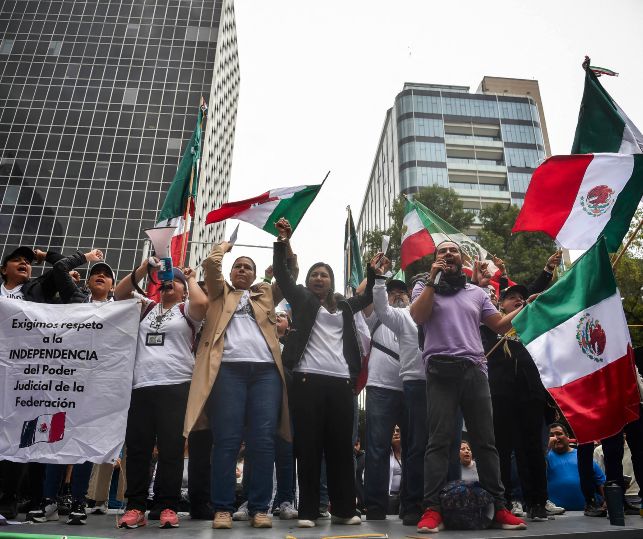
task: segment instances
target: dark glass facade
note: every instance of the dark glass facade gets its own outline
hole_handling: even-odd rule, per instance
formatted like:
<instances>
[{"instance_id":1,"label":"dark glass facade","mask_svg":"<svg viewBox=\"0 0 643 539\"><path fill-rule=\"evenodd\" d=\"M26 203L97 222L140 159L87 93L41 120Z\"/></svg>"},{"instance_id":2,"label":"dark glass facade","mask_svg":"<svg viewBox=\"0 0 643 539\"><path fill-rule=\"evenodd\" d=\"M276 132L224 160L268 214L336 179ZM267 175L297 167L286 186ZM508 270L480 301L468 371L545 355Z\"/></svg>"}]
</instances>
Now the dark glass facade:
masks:
<instances>
[{"instance_id":1,"label":"dark glass facade","mask_svg":"<svg viewBox=\"0 0 643 539\"><path fill-rule=\"evenodd\" d=\"M69 253L98 247L106 253L106 261L121 274L130 271L141 258L144 229L153 226L185 144L194 129L201 95L211 100L221 14L229 0L111 0L89 1L65 0L4 0L0 5L0 224L0 252L20 244ZM238 60L236 56L236 38L233 34L235 62L229 70L233 77L234 96L238 95ZM233 122L236 117L236 96L233 109L226 119Z\"/></svg>"}]
</instances>

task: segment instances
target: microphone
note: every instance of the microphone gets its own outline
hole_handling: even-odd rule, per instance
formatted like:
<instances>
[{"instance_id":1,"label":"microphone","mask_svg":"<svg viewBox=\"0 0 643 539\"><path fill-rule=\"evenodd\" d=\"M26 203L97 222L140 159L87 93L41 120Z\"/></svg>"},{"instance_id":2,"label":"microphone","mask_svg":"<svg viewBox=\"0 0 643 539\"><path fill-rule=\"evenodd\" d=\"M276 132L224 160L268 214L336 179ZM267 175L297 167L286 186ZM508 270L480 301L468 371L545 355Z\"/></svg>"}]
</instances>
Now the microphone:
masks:
<instances>
[{"instance_id":1,"label":"microphone","mask_svg":"<svg viewBox=\"0 0 643 539\"><path fill-rule=\"evenodd\" d=\"M438 271L436 275L433 282L434 286L437 286L439 283L441 279L442 273L442 271Z\"/></svg>"}]
</instances>

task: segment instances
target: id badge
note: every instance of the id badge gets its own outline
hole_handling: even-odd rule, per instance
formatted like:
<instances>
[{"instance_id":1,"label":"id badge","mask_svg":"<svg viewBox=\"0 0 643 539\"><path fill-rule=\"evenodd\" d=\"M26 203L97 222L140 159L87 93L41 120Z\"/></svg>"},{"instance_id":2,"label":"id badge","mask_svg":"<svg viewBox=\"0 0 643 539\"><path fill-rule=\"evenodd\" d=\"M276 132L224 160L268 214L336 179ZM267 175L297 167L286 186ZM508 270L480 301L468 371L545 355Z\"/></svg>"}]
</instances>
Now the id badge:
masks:
<instances>
[{"instance_id":1,"label":"id badge","mask_svg":"<svg viewBox=\"0 0 643 539\"><path fill-rule=\"evenodd\" d=\"M147 333L146 338L146 346L164 346L165 333Z\"/></svg>"}]
</instances>

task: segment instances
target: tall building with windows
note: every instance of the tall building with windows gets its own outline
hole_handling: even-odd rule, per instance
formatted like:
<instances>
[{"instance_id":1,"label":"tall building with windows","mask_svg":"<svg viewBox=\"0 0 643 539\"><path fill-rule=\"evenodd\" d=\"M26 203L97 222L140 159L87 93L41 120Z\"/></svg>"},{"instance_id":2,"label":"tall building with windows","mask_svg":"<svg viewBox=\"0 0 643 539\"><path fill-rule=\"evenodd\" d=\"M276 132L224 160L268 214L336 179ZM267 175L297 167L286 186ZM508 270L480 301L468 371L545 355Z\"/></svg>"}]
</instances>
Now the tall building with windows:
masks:
<instances>
[{"instance_id":1,"label":"tall building with windows","mask_svg":"<svg viewBox=\"0 0 643 539\"><path fill-rule=\"evenodd\" d=\"M477 215L483 207L496 203L521 205L533 170L550 153L538 81L493 77L484 77L476 93L471 93L466 86L406 83L386 115L359 218L358 235L373 229L383 230L390 226L389 212L396 197L418 191L421 187L433 185L454 188L466 209Z\"/></svg>"},{"instance_id":2,"label":"tall building with windows","mask_svg":"<svg viewBox=\"0 0 643 539\"><path fill-rule=\"evenodd\" d=\"M204 212L227 201L239 87L239 70L233 0L6 0L0 4L0 231L0 252L22 244L69 253L94 248L105 250L107 262L122 275L140 261L144 243L144 229L153 226L183 151L195 127L201 95L209 104L195 223ZM222 237L221 227L205 231L197 225L193 235L196 241L213 241ZM193 247L192 259L201 253Z\"/></svg>"}]
</instances>

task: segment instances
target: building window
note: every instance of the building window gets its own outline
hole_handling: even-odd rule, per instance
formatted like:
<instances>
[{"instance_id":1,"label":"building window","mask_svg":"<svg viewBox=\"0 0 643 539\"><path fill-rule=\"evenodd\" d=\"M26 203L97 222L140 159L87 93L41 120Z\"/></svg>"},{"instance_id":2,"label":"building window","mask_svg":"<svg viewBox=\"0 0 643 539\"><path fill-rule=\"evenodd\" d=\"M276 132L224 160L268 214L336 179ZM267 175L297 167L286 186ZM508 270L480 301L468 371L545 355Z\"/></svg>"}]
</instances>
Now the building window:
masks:
<instances>
[{"instance_id":1,"label":"building window","mask_svg":"<svg viewBox=\"0 0 643 539\"><path fill-rule=\"evenodd\" d=\"M11 54L15 40L9 39L3 39L0 43L0 54L5 55Z\"/></svg>"},{"instance_id":2,"label":"building window","mask_svg":"<svg viewBox=\"0 0 643 539\"><path fill-rule=\"evenodd\" d=\"M123 104L135 105L137 101L138 89L136 88L126 88L123 95Z\"/></svg>"},{"instance_id":3,"label":"building window","mask_svg":"<svg viewBox=\"0 0 643 539\"><path fill-rule=\"evenodd\" d=\"M60 53L62 46L62 41L51 41L49 44L48 50L47 51L47 55L54 56L58 56Z\"/></svg>"}]
</instances>

